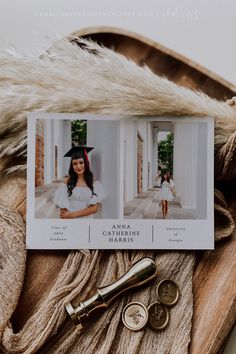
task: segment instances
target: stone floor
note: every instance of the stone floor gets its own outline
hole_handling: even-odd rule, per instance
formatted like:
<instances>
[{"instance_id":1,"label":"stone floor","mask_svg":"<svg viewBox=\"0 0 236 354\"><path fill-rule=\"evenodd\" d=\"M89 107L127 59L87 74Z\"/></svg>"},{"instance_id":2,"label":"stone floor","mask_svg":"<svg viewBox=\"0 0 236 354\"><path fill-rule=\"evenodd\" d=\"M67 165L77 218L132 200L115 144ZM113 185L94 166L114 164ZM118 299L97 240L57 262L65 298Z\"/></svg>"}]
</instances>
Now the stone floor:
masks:
<instances>
[{"instance_id":1,"label":"stone floor","mask_svg":"<svg viewBox=\"0 0 236 354\"><path fill-rule=\"evenodd\" d=\"M162 219L162 213L161 204L158 198L159 189L152 189L146 192L141 193L136 197L124 205L124 219ZM35 218L46 218L53 219L59 217L59 208L57 208L53 202L54 193L56 189L62 181L56 181L52 183L45 186L39 187L36 188L35 197ZM183 209L179 203L180 197L177 196L173 201L169 203L169 210L168 214L167 219L195 219L194 215L194 211L189 209Z\"/></svg>"},{"instance_id":2,"label":"stone floor","mask_svg":"<svg viewBox=\"0 0 236 354\"><path fill-rule=\"evenodd\" d=\"M159 189L151 189L146 192L141 193L136 197L130 201L125 204L124 209L124 219L162 219L162 210L161 203L158 197ZM169 202L169 209L168 214L166 218L169 219L195 219L194 215L194 211L190 209L183 209L180 204L180 197L178 196L171 202Z\"/></svg>"},{"instance_id":3,"label":"stone floor","mask_svg":"<svg viewBox=\"0 0 236 354\"><path fill-rule=\"evenodd\" d=\"M35 218L48 218L50 219L59 218L59 208L57 208L53 202L53 198L55 193L56 188L64 181L57 181L44 186L37 187L35 193Z\"/></svg>"}]
</instances>

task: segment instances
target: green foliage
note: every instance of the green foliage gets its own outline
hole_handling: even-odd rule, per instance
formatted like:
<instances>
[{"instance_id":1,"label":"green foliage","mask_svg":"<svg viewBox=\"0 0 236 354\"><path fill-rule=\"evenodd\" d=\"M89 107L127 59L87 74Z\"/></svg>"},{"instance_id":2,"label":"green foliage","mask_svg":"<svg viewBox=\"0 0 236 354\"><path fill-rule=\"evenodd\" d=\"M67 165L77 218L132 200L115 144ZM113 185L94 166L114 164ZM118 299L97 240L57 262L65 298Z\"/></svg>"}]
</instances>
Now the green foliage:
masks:
<instances>
[{"instance_id":1,"label":"green foliage","mask_svg":"<svg viewBox=\"0 0 236 354\"><path fill-rule=\"evenodd\" d=\"M86 145L87 127L87 121L85 120L75 120L71 122L72 134L72 146L77 145Z\"/></svg>"},{"instance_id":2,"label":"green foliage","mask_svg":"<svg viewBox=\"0 0 236 354\"><path fill-rule=\"evenodd\" d=\"M171 174L173 174L173 149L174 137L173 133L169 133L166 137L166 139L162 140L158 143L158 165L160 166L161 170L166 170L170 171Z\"/></svg>"}]
</instances>

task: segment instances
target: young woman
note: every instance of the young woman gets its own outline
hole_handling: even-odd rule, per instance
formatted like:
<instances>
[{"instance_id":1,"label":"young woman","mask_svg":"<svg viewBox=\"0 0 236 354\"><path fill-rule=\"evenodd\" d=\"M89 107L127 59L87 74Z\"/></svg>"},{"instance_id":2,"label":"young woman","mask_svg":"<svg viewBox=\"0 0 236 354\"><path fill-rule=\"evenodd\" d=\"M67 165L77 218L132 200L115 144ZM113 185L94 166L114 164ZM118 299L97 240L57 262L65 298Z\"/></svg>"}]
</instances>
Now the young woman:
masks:
<instances>
[{"instance_id":1,"label":"young woman","mask_svg":"<svg viewBox=\"0 0 236 354\"><path fill-rule=\"evenodd\" d=\"M166 219L168 212L168 203L173 200L175 196L175 192L174 188L175 184L173 180L170 177L170 173L168 172L163 172L162 175L161 186L159 198L161 200L162 206L162 211L163 219Z\"/></svg>"},{"instance_id":2,"label":"young woman","mask_svg":"<svg viewBox=\"0 0 236 354\"><path fill-rule=\"evenodd\" d=\"M66 219L81 218L92 218L95 213L97 212L102 201L105 197L105 194L101 184L97 181L94 182L93 178L93 174L91 170L87 153L93 149L88 147L73 147L64 157L71 157L71 161L69 169L69 177L57 189L54 196L54 202L60 209L60 218Z\"/></svg>"}]
</instances>

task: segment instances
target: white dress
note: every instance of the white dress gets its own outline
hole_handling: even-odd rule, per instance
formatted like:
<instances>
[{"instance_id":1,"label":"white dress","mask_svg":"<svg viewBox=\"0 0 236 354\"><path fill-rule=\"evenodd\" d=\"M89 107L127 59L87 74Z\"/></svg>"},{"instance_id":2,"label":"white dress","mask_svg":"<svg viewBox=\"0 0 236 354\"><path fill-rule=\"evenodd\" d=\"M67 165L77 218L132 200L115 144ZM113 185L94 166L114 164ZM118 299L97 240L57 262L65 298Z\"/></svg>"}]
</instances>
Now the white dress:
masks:
<instances>
[{"instance_id":1,"label":"white dress","mask_svg":"<svg viewBox=\"0 0 236 354\"><path fill-rule=\"evenodd\" d=\"M164 200L171 201L175 198L174 197L171 191L171 188L174 188L175 184L173 180L171 179L170 178L170 182L164 181L163 182L161 186L161 188L158 197L159 200Z\"/></svg>"},{"instance_id":2,"label":"white dress","mask_svg":"<svg viewBox=\"0 0 236 354\"><path fill-rule=\"evenodd\" d=\"M97 195L92 195L92 192L90 188L86 186L82 187L75 187L72 191L72 195L68 197L67 188L67 184L63 183L56 189L53 201L60 208L65 208L72 212L84 209L92 205L96 205L97 203L101 203L106 197L104 190L100 182L96 181L93 186L94 186L94 193ZM83 218L92 218L93 216L92 214Z\"/></svg>"}]
</instances>

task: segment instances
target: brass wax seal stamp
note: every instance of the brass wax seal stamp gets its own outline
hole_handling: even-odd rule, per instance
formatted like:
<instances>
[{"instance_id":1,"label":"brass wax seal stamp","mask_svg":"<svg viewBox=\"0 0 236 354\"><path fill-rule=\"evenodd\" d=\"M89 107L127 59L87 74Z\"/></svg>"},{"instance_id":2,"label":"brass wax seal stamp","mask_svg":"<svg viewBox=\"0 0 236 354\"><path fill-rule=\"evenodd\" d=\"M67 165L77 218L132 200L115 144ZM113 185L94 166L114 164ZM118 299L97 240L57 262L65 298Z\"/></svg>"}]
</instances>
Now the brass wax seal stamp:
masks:
<instances>
[{"instance_id":1,"label":"brass wax seal stamp","mask_svg":"<svg viewBox=\"0 0 236 354\"><path fill-rule=\"evenodd\" d=\"M126 273L113 283L103 287L99 287L95 293L89 298L80 303L78 307L74 307L70 302L65 305L65 309L75 324L78 329L82 329L84 325L89 316L97 309L102 308L107 308L110 304L113 301L119 296L126 291L130 289L138 287L146 284L157 277L157 268L154 260L148 257L146 257L133 264L132 267ZM145 310L140 310L140 316L145 316ZM133 315L137 319L139 315Z\"/></svg>"},{"instance_id":2,"label":"brass wax seal stamp","mask_svg":"<svg viewBox=\"0 0 236 354\"><path fill-rule=\"evenodd\" d=\"M162 330L166 328L169 322L170 317L168 308L164 305L159 302L155 302L148 306L148 322L151 327L156 330Z\"/></svg>"},{"instance_id":3,"label":"brass wax seal stamp","mask_svg":"<svg viewBox=\"0 0 236 354\"><path fill-rule=\"evenodd\" d=\"M157 294L158 300L162 303L167 306L173 306L178 302L180 295L180 293L178 285L173 281L168 279L164 279L158 284L157 289Z\"/></svg>"},{"instance_id":4,"label":"brass wax seal stamp","mask_svg":"<svg viewBox=\"0 0 236 354\"><path fill-rule=\"evenodd\" d=\"M147 323L148 319L148 313L147 309L145 305L139 302L132 302L128 304L127 304L123 310L122 315L122 320L124 325L129 329L133 331L138 331L144 328Z\"/></svg>"}]
</instances>

